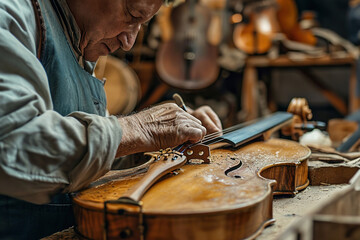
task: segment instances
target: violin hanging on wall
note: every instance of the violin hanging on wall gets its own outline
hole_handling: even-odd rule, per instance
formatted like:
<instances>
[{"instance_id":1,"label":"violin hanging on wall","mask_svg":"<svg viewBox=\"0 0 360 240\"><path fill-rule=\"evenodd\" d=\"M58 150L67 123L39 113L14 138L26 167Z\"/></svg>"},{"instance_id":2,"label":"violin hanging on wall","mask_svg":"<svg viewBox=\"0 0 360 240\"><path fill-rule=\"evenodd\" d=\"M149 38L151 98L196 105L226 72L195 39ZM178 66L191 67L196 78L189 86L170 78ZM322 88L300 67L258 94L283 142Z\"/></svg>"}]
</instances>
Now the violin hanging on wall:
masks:
<instances>
[{"instance_id":1,"label":"violin hanging on wall","mask_svg":"<svg viewBox=\"0 0 360 240\"><path fill-rule=\"evenodd\" d=\"M217 63L218 53L217 46L212 44L208 39L209 24L211 19L211 14L209 8L197 2L197 0L188 0L184 3L171 9L171 13L166 15L170 17L169 21L171 24L170 34L160 46L157 53L156 60L156 68L159 75L162 80L169 85L176 88L189 91L202 89L207 87L216 81L219 73L219 67Z\"/></svg>"}]
</instances>

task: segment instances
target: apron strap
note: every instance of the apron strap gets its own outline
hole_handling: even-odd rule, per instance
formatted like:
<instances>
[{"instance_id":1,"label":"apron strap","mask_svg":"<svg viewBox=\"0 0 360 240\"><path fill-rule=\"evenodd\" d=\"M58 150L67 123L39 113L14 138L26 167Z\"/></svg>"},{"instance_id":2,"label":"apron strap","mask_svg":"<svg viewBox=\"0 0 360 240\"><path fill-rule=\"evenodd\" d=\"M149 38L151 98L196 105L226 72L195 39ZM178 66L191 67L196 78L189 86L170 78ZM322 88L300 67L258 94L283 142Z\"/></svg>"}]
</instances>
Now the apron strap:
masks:
<instances>
[{"instance_id":1,"label":"apron strap","mask_svg":"<svg viewBox=\"0 0 360 240\"><path fill-rule=\"evenodd\" d=\"M37 0L31 0L35 14L36 22L38 33L38 41L37 54L37 58L40 59L42 51L42 49L46 39L46 32L44 20L41 11L40 6Z\"/></svg>"}]
</instances>

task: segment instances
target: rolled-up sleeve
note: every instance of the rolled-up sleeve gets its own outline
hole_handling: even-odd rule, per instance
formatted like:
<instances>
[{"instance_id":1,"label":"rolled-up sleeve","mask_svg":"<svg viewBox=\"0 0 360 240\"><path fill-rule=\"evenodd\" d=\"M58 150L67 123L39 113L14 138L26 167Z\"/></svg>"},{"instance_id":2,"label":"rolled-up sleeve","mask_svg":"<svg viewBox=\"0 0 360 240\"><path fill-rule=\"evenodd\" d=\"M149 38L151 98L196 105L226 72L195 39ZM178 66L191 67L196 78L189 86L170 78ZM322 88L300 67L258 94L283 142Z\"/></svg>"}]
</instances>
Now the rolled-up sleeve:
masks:
<instances>
[{"instance_id":1,"label":"rolled-up sleeve","mask_svg":"<svg viewBox=\"0 0 360 240\"><path fill-rule=\"evenodd\" d=\"M61 192L72 192L85 187L92 181L100 177L110 169L121 139L122 130L116 117L104 117L80 112L76 112L64 117L53 111L47 77L41 64L36 57L35 19L30 6L16 6L18 1L10 1L9 6L2 6L4 1L0 1L0 194L6 195L31 202L40 204L49 202L52 195Z\"/></svg>"}]
</instances>

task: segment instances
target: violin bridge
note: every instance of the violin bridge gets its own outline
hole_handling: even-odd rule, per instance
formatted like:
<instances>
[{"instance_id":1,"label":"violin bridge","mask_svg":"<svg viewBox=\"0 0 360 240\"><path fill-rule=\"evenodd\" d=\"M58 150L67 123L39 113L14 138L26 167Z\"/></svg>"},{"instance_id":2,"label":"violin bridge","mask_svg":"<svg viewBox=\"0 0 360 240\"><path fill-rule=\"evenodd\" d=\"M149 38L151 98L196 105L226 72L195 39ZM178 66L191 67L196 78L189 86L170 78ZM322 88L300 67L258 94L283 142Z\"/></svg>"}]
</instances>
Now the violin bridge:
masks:
<instances>
[{"instance_id":1,"label":"violin bridge","mask_svg":"<svg viewBox=\"0 0 360 240\"><path fill-rule=\"evenodd\" d=\"M210 157L210 147L202 144L196 144L196 145L188 147L185 149L184 154L187 158L188 161L195 160L202 160L202 163L210 163L211 158Z\"/></svg>"}]
</instances>

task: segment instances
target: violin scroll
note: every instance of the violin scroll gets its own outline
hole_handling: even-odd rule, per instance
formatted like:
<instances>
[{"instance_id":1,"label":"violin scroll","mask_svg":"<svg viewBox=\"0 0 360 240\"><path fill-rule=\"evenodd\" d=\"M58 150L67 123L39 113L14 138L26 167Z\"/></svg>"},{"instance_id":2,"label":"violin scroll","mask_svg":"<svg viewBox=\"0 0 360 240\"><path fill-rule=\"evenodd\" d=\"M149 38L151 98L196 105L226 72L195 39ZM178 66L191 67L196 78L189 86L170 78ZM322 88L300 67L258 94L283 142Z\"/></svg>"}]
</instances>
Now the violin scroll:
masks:
<instances>
[{"instance_id":1,"label":"violin scroll","mask_svg":"<svg viewBox=\"0 0 360 240\"><path fill-rule=\"evenodd\" d=\"M300 137L304 134L305 126L308 122L308 120L311 120L313 116L312 113L311 109L309 108L308 101L304 98L293 98L290 103L288 107L287 112L291 113L295 116L293 116L293 120L291 125L282 129L282 133L287 136L291 136L293 140L298 141Z\"/></svg>"},{"instance_id":2,"label":"violin scroll","mask_svg":"<svg viewBox=\"0 0 360 240\"><path fill-rule=\"evenodd\" d=\"M304 98L293 98L290 103L288 107L287 112L294 114L296 116L300 117L302 121L306 122L307 120L311 120L312 118L312 112L310 108L309 109L308 101Z\"/></svg>"}]
</instances>

